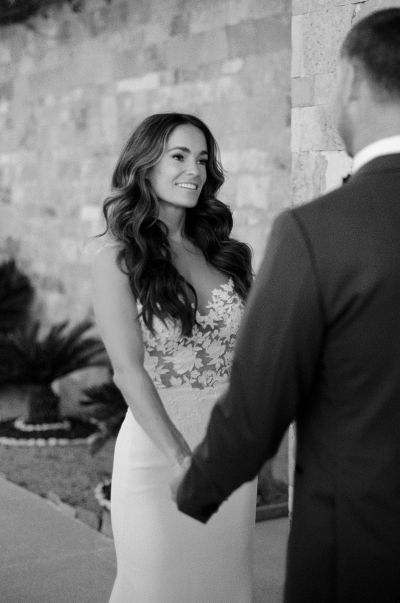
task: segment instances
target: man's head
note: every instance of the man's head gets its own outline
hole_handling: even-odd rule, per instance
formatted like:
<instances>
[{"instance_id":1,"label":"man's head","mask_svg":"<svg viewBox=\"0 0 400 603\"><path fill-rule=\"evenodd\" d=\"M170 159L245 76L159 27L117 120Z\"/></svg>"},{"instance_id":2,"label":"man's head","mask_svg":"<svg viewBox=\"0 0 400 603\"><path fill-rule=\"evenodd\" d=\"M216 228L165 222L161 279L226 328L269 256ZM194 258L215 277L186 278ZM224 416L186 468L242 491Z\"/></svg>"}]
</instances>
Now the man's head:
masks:
<instances>
[{"instance_id":1,"label":"man's head","mask_svg":"<svg viewBox=\"0 0 400 603\"><path fill-rule=\"evenodd\" d=\"M339 82L336 102L338 129L344 141L347 152L352 156L366 144L383 137L400 133L400 8L389 8L371 14L357 23L348 33L341 47L339 71Z\"/></svg>"}]
</instances>

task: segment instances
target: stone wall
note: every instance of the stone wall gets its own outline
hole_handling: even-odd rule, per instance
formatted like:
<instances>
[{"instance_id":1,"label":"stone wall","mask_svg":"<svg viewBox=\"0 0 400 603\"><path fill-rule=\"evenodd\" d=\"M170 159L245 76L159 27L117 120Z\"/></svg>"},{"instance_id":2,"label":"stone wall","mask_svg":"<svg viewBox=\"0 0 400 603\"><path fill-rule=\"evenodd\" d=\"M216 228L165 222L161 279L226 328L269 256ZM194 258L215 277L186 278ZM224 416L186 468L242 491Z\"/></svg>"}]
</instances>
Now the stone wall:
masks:
<instances>
[{"instance_id":1,"label":"stone wall","mask_svg":"<svg viewBox=\"0 0 400 603\"><path fill-rule=\"evenodd\" d=\"M290 2L286 0L166 0L84 0L82 13L73 13L68 6L50 12L47 19L39 17L24 25L2 27L0 41L0 259L14 253L33 278L43 300L43 315L49 321L82 318L90 309L88 269L82 250L83 241L100 230L100 204L108 191L112 169L123 142L136 124L149 113L175 110L195 113L207 122L219 142L228 178L220 197L230 204L235 214L235 234L253 246L257 265L261 256L270 224L277 212L290 203Z\"/></svg>"},{"instance_id":2,"label":"stone wall","mask_svg":"<svg viewBox=\"0 0 400 603\"><path fill-rule=\"evenodd\" d=\"M344 151L342 143L335 128L333 99L335 90L338 55L341 43L353 23L373 11L390 6L400 6L400 0L293 0L292 8L292 192L294 204L304 203L321 194L340 185L342 178L350 169L351 161Z\"/></svg>"}]
</instances>

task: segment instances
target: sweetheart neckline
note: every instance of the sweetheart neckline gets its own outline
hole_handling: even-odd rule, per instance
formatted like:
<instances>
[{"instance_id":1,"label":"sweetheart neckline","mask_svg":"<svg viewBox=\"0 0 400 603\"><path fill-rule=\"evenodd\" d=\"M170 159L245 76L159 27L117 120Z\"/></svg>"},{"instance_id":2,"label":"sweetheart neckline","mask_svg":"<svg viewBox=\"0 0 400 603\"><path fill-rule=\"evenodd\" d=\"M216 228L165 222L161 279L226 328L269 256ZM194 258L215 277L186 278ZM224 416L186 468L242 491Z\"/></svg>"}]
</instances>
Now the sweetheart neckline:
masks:
<instances>
[{"instance_id":1,"label":"sweetheart neckline","mask_svg":"<svg viewBox=\"0 0 400 603\"><path fill-rule=\"evenodd\" d=\"M209 317L211 312L215 306L216 300L218 293L222 293L225 289L231 292L234 292L234 282L231 276L227 281L213 288L210 292L211 297L204 308L208 311L204 313L197 309L196 314L196 320L200 321L205 320ZM139 302L137 302L137 306L140 313L143 305ZM192 307L194 307L194 303L192 301Z\"/></svg>"},{"instance_id":2,"label":"sweetheart neckline","mask_svg":"<svg viewBox=\"0 0 400 603\"><path fill-rule=\"evenodd\" d=\"M204 313L199 311L198 308L196 312L196 317L204 318L208 317L215 304L215 298L218 293L222 292L226 289L233 290L234 288L234 283L232 277L229 277L227 281L213 288L210 293L211 298L205 306L206 311L208 308L208 311ZM194 306L194 304L191 305Z\"/></svg>"}]
</instances>

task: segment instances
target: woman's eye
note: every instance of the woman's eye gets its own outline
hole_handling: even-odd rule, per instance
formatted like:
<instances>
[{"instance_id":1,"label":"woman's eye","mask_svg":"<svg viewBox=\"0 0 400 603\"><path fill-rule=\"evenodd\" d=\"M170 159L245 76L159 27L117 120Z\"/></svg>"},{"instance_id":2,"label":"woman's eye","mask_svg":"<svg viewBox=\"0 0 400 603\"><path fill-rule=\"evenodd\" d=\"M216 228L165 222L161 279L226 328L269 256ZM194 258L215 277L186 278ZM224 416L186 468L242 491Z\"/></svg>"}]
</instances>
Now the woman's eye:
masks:
<instances>
[{"instance_id":1,"label":"woman's eye","mask_svg":"<svg viewBox=\"0 0 400 603\"><path fill-rule=\"evenodd\" d=\"M180 161L184 160L184 156L182 154L178 153L174 154L172 156L173 159L178 159L176 160Z\"/></svg>"},{"instance_id":2,"label":"woman's eye","mask_svg":"<svg viewBox=\"0 0 400 603\"><path fill-rule=\"evenodd\" d=\"M208 159L201 159L198 161L200 165L207 165Z\"/></svg>"}]
</instances>

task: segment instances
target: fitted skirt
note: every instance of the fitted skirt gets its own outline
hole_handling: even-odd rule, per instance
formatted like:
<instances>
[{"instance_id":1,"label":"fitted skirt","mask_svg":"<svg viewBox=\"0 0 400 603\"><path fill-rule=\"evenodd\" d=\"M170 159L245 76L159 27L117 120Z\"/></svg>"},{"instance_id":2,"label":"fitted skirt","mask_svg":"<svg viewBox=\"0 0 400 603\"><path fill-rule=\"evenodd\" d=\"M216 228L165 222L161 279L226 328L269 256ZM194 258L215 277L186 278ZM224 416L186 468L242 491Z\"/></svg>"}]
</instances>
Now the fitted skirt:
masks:
<instances>
[{"instance_id":1,"label":"fitted skirt","mask_svg":"<svg viewBox=\"0 0 400 603\"><path fill-rule=\"evenodd\" d=\"M138 424L129 409L116 442L112 480L111 507L112 526L117 558L117 576L109 603L250 603L252 599L252 561L256 498L256 480L243 485L228 498L207 524L203 524L181 513L171 499L169 486L172 476L170 463ZM224 389L224 384L215 387L206 389L178 388L159 389L159 393L170 417L183 434L193 449L204 436L212 408Z\"/></svg>"}]
</instances>

